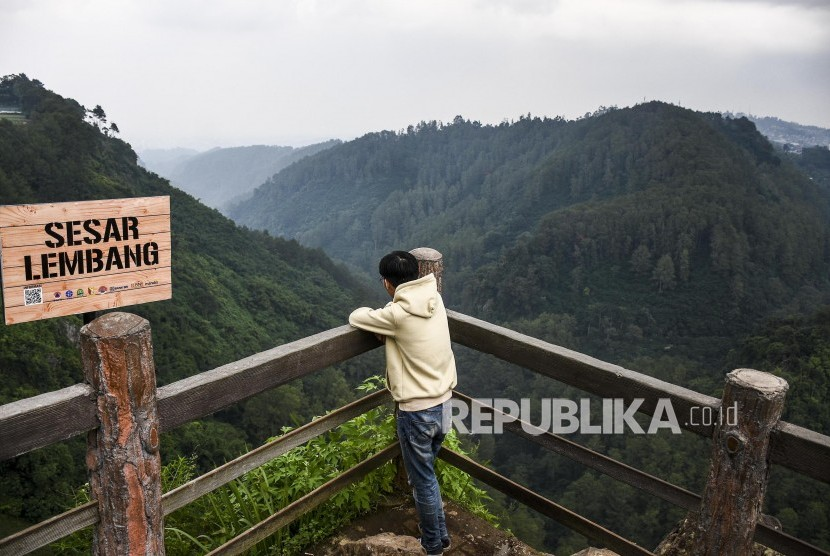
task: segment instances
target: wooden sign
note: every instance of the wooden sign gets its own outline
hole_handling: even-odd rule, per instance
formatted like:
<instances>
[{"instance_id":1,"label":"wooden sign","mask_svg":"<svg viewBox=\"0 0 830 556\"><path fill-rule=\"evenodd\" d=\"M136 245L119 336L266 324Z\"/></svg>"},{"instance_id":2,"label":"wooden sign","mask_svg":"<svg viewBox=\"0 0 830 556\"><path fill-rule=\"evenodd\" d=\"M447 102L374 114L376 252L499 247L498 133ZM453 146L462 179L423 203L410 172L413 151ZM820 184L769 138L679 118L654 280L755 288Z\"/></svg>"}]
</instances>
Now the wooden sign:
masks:
<instances>
[{"instance_id":1,"label":"wooden sign","mask_svg":"<svg viewBox=\"0 0 830 556\"><path fill-rule=\"evenodd\" d=\"M6 325L167 299L172 297L171 263L170 204L168 196L49 204L0 206L0 256L2 260L2 286Z\"/></svg>"}]
</instances>

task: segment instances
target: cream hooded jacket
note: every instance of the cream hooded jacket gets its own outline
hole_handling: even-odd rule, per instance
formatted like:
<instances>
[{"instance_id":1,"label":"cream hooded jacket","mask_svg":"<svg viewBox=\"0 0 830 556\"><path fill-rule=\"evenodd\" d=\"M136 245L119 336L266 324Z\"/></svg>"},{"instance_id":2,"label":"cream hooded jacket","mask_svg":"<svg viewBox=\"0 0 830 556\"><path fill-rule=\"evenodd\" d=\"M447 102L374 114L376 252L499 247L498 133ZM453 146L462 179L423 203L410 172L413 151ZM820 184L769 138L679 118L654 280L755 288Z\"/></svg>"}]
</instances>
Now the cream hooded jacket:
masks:
<instances>
[{"instance_id":1,"label":"cream hooded jacket","mask_svg":"<svg viewBox=\"0 0 830 556\"><path fill-rule=\"evenodd\" d=\"M386 337L385 345L387 385L402 411L418 411L438 404L450 398L452 389L457 383L455 360L451 347L446 311L433 273L422 278L399 285L395 291L393 300L381 309L358 308L349 315L349 323L353 326Z\"/></svg>"}]
</instances>

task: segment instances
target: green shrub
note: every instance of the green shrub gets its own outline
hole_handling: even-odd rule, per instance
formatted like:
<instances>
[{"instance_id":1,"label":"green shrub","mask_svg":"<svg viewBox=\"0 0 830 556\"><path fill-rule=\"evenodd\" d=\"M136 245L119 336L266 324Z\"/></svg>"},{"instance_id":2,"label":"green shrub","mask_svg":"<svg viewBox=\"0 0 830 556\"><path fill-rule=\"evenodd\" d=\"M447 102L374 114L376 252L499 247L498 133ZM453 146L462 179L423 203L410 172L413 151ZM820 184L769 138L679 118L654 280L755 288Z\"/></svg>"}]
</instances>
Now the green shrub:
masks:
<instances>
[{"instance_id":1,"label":"green shrub","mask_svg":"<svg viewBox=\"0 0 830 556\"><path fill-rule=\"evenodd\" d=\"M165 518L165 542L167 555L191 554L195 551L207 552L216 548L394 442L395 438L394 416L389 407L381 406L354 418L326 434L319 436L176 511ZM303 548L326 538L354 519L373 510L384 497L393 491L395 468L391 461L334 495L327 502L296 520L249 551L250 554L300 555ZM477 515L496 522L484 505L488 495L475 485L469 475L439 460L437 474L445 497L456 501ZM163 490L169 491L194 479L196 467L195 458L178 457L162 468ZM52 546L61 553L88 553L92 531L86 529ZM372 377L357 388L368 393L382 387L383 378ZM444 440L447 447L463 453L457 436L453 430ZM80 503L88 501L88 492L84 488L77 499Z\"/></svg>"}]
</instances>

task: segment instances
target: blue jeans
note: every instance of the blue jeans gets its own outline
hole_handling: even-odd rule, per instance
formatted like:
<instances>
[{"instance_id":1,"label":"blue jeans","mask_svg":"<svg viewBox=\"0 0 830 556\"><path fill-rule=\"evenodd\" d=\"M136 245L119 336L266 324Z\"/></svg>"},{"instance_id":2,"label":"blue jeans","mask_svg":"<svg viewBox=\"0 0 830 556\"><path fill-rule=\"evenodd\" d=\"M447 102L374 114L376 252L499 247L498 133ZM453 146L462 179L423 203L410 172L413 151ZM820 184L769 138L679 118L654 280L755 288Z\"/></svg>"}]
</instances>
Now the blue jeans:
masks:
<instances>
[{"instance_id":1,"label":"blue jeans","mask_svg":"<svg viewBox=\"0 0 830 556\"><path fill-rule=\"evenodd\" d=\"M429 554L440 554L442 550L442 539L449 541L449 537L446 526L441 496L434 468L435 457L440 449L447 429L443 425L450 422L447 418L443 420L445 405L449 416L449 402L420 411L409 412L397 411L397 432L401 447L402 457L413 492L415 503L419 518L421 533L421 544Z\"/></svg>"}]
</instances>

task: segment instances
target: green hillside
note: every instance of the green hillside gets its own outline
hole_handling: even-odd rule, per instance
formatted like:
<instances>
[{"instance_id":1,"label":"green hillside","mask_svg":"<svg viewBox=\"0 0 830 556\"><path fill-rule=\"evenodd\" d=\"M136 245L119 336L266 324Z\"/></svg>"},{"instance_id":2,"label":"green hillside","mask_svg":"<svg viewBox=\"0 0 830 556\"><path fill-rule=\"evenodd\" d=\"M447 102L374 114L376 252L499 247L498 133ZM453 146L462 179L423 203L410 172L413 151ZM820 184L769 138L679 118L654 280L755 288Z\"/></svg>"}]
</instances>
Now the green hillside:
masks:
<instances>
[{"instance_id":1,"label":"green hillside","mask_svg":"<svg viewBox=\"0 0 830 556\"><path fill-rule=\"evenodd\" d=\"M489 264L465 285L466 303L503 318L531 318L544 313L580 314L596 318L596 333L603 337L602 352L632 355L631 346L651 342L654 349L701 340L709 344L722 338L726 348L736 335L747 333L772 313L808 310L827 301L829 258L828 196L797 169L778 157L748 122L682 112L665 121L666 134L652 137L645 152L631 160L630 147L597 152L592 161L617 160L609 172L617 180L606 189L604 179L591 176L591 162L575 173L568 170L568 159L553 161L537 175L548 191L564 181L586 182L594 198L545 214L532 231L503 252L500 262ZM622 128L626 115L613 113L603 117ZM700 355L703 346L698 345L683 353ZM583 141L575 150L590 152L591 146ZM634 132L624 139L630 146L638 134ZM618 194L603 197L608 188Z\"/></svg>"},{"instance_id":2,"label":"green hillside","mask_svg":"<svg viewBox=\"0 0 830 556\"><path fill-rule=\"evenodd\" d=\"M7 76L0 81L0 98L13 98L22 108L26 126L0 120L0 204L17 204L170 195L172 212L173 300L124 308L150 320L159 386L201 372L280 344L343 324L348 313L366 293L355 280L320 251L309 250L295 243L237 227L233 222L136 164L136 155L101 119L91 119L83 107L46 89L38 82L22 76ZM297 384L269 392L215 418L188 425L163 438L164 457L198 454L202 468L229 458L279 432L281 427L341 405L355 396L343 373L330 370ZM78 341L81 318L77 316L0 327L0 404L83 381ZM82 439L0 463L0 522L14 517L33 522L63 510L72 498L72 491L85 481Z\"/></svg>"},{"instance_id":3,"label":"green hillside","mask_svg":"<svg viewBox=\"0 0 830 556\"><path fill-rule=\"evenodd\" d=\"M136 165L136 155L107 122L21 75L0 81L0 103L22 107L25 125L0 120L0 201L5 204L170 195L173 214L174 300L129 308L152 322L159 382L163 384L343 322L351 307L374 295L327 257L374 275L377 258L391 248L436 247L446 255L446 298L450 307L717 397L726 371L738 366L753 366L785 376L790 383L786 418L827 434L827 307L830 291L830 217L827 158L817 150L797 159L774 150L749 121L693 112L662 103L599 112L578 121L525 117L493 127L457 118L451 123L423 122L400 133L378 132L328 149L285 168L232 212L235 219L253 229L268 229L271 235L242 228ZM474 437L480 459L517 481L651 548L684 513L511 435ZM354 363L254 399L213 418L183 427L163 439L163 455L198 453L201 469L232 456L288 423L339 405L353 395L344 377L357 378L363 370ZM0 403L80 381L77 339L79 317L0 327ZM60 511L83 478L83 440L0 463L0 524L22 525ZM700 491L707 469L705 438L663 435L573 435L572 439L693 491ZM522 398L580 398L582 393L459 347L459 389L471 395ZM830 488L775 470L764 511L779 518L787 531L828 548L830 529L826 519ZM584 539L497 496L502 524L546 551L567 554L584 547Z\"/></svg>"},{"instance_id":4,"label":"green hillside","mask_svg":"<svg viewBox=\"0 0 830 556\"><path fill-rule=\"evenodd\" d=\"M703 337L724 339L715 352L722 355L735 335L751 330L759 320L783 308L789 311L828 300L828 194L770 146L747 119L731 119L654 102L628 109L611 110L577 121L528 117L498 126L484 126L458 118L450 124L424 123L400 133L376 132L293 165L259 188L252 199L229 212L236 221L324 249L329 255L369 272L380 255L392 247L426 245L442 250L448 262L448 296L456 308L498 322L531 320L545 314L590 315L605 343L588 337L594 351L607 354L642 338L654 340L657 349Z\"/></svg>"},{"instance_id":5,"label":"green hillside","mask_svg":"<svg viewBox=\"0 0 830 556\"><path fill-rule=\"evenodd\" d=\"M789 154L790 159L796 164L814 181L824 188L824 192L830 192L830 148L818 147L804 148L801 154Z\"/></svg>"},{"instance_id":6,"label":"green hillside","mask_svg":"<svg viewBox=\"0 0 830 556\"><path fill-rule=\"evenodd\" d=\"M818 405L826 405L826 363L819 344L805 344L797 379L771 364L761 365L763 355L728 357L749 335L768 339L767 319L809 314L830 303L830 191L821 182L823 153L810 151L804 160L777 152L750 121L691 111L657 101L627 109L606 110L577 121L523 117L517 121L489 127L457 117L451 124L421 123L402 132L376 132L316 155L282 171L229 213L237 221L317 247L367 273L373 273L376 259L391 248L434 247L446 256L445 294L449 307L710 395L720 396L725 373L735 367L755 364L786 375L791 385L787 415L795 422L828 434L828 422L809 418ZM507 475L647 546L654 546L682 515L680 511L510 436L484 436L475 439L481 456ZM707 471L705 440L681 436L586 436L573 439L694 491L700 491ZM583 394L482 355L459 349L459 390L475 396L537 399L547 397L581 398ZM826 505L827 487L789 477L770 489L770 513L783 516L804 538L827 546L828 526L809 517ZM523 512L508 510L504 521L520 536L556 553L572 553L585 546L579 536ZM774 358L776 341L756 342Z\"/></svg>"}]
</instances>

